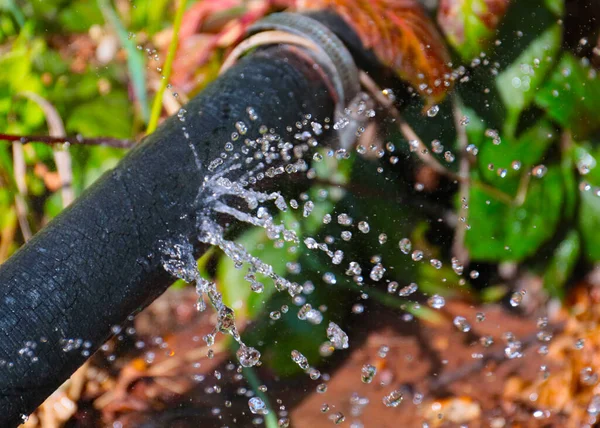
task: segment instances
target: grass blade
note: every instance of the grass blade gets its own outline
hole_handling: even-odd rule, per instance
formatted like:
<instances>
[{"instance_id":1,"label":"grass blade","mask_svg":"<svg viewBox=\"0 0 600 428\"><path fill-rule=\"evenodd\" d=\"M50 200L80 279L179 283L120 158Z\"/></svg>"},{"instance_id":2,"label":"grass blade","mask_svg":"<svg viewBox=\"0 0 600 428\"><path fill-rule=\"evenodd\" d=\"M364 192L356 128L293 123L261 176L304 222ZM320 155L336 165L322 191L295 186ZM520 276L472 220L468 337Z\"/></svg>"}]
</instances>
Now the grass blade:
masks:
<instances>
[{"instance_id":1,"label":"grass blade","mask_svg":"<svg viewBox=\"0 0 600 428\"><path fill-rule=\"evenodd\" d=\"M134 43L129 37L127 32L120 19L113 9L108 0L97 0L99 6L106 21L108 21L114 28L121 44L127 50L127 61L128 71L133 84L134 93L139 103L143 120L146 124L149 119L149 112L146 88L146 74L144 57L140 51L138 51Z\"/></svg>"},{"instance_id":2,"label":"grass blade","mask_svg":"<svg viewBox=\"0 0 600 428\"><path fill-rule=\"evenodd\" d=\"M162 103L163 95L169 80L172 69L173 61L177 50L178 42L178 35L185 10L186 2L185 0L180 0L176 12L173 28L173 33L164 67L159 89L154 98L152 108L150 119L147 130L148 135L156 129L162 109Z\"/></svg>"}]
</instances>

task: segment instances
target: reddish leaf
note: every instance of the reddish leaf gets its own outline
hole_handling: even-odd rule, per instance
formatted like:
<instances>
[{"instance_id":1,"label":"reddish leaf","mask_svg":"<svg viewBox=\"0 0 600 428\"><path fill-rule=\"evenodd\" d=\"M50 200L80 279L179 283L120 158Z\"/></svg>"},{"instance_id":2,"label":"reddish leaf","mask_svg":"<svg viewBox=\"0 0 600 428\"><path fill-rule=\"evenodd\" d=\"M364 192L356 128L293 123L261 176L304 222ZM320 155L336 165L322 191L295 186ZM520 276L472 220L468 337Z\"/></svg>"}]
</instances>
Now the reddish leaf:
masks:
<instances>
[{"instance_id":1,"label":"reddish leaf","mask_svg":"<svg viewBox=\"0 0 600 428\"><path fill-rule=\"evenodd\" d=\"M202 69L215 57L219 49L231 48L242 39L247 28L272 10L280 10L294 4L295 0L203 0L196 3L185 12L179 34L179 47L174 61L171 82L177 89L188 93L207 83L205 78L207 74L215 74ZM168 48L172 35L172 29L159 34L155 38L155 42L164 52Z\"/></svg>"},{"instance_id":2,"label":"reddish leaf","mask_svg":"<svg viewBox=\"0 0 600 428\"><path fill-rule=\"evenodd\" d=\"M478 55L485 46L489 39L493 37L498 26L508 7L510 0L441 0L438 12L438 22L450 42L465 59L471 59Z\"/></svg>"},{"instance_id":3,"label":"reddish leaf","mask_svg":"<svg viewBox=\"0 0 600 428\"><path fill-rule=\"evenodd\" d=\"M429 105L435 103L444 97L450 86L449 55L442 39L431 20L417 0L301 0L300 4L303 9L318 9L331 8L347 21L355 30L366 48L372 49L383 64L395 70L399 76L416 88L426 99Z\"/></svg>"}]
</instances>

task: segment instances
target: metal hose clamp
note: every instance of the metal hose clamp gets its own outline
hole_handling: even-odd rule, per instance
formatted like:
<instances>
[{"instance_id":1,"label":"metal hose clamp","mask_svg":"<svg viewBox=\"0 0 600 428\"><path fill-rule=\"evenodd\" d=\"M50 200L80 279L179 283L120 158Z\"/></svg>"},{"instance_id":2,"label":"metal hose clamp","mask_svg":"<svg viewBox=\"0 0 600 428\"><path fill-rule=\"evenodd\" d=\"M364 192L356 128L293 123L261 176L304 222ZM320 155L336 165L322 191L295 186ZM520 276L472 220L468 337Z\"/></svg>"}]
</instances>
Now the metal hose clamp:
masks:
<instances>
[{"instance_id":1,"label":"metal hose clamp","mask_svg":"<svg viewBox=\"0 0 600 428\"><path fill-rule=\"evenodd\" d=\"M323 69L335 92L334 97L336 99L335 120L339 120L343 117L345 108L350 105L359 93L360 89L359 73L351 54L341 40L328 28L317 20L301 14L283 12L271 14L249 27L247 32L248 37L233 50L223 64L221 71L227 70L244 52L258 46L279 43L287 43L301 46L308 49L317 64ZM347 145L350 136L345 134L354 134L354 132L340 132L343 147Z\"/></svg>"},{"instance_id":2,"label":"metal hose clamp","mask_svg":"<svg viewBox=\"0 0 600 428\"><path fill-rule=\"evenodd\" d=\"M294 34L308 39L315 43L326 55L330 59L329 64L319 64L327 68L333 68L329 72L339 98L344 103L344 107L350 104L360 89L358 70L350 53L340 39L328 28L315 19L299 14L282 12L269 15L251 26L248 31L250 35L269 30L278 30Z\"/></svg>"}]
</instances>

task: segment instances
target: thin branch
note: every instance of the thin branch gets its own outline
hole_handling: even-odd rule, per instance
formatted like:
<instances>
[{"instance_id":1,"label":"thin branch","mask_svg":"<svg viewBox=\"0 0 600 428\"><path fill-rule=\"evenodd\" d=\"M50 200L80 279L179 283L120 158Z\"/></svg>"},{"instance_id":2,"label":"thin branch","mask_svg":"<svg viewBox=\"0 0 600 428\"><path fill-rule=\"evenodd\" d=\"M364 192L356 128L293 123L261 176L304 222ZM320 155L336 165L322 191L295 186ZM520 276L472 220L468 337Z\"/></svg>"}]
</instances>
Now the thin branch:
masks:
<instances>
[{"instance_id":1,"label":"thin branch","mask_svg":"<svg viewBox=\"0 0 600 428\"><path fill-rule=\"evenodd\" d=\"M528 172L522 176L520 181L514 203L517 206L522 206L525 201L527 197L528 190L531 179L531 172Z\"/></svg>"},{"instance_id":2,"label":"thin branch","mask_svg":"<svg viewBox=\"0 0 600 428\"><path fill-rule=\"evenodd\" d=\"M23 237L26 242L32 237L32 232L27 218L28 216L28 207L26 199L27 194L26 175L26 164L24 155L23 146L21 143L15 143L12 148L13 154L13 164L14 176L17 188L17 192L15 195L15 206L18 220Z\"/></svg>"},{"instance_id":3,"label":"thin branch","mask_svg":"<svg viewBox=\"0 0 600 428\"><path fill-rule=\"evenodd\" d=\"M450 178L458 182L467 182L486 191L497 199L508 205L513 205L513 200L510 196L488 184L478 181L472 180L467 176L460 175L455 173L444 166L431 154L423 142L408 123L404 119L391 100L382 95L381 90L373 80L364 71L360 71L360 82L376 100L381 105L386 109L388 113L396 122L401 132L408 141L414 141L418 144L417 154L422 162L433 169L437 172Z\"/></svg>"},{"instance_id":4,"label":"thin branch","mask_svg":"<svg viewBox=\"0 0 600 428\"><path fill-rule=\"evenodd\" d=\"M0 141L4 141L25 144L36 142L47 144L72 144L98 146L106 146L127 149L132 147L136 144L134 140L120 139L109 137L86 138L79 136L54 137L43 135L26 135L26 136L10 134L4 134L0 133Z\"/></svg>"},{"instance_id":5,"label":"thin branch","mask_svg":"<svg viewBox=\"0 0 600 428\"><path fill-rule=\"evenodd\" d=\"M469 261L469 254L465 244L465 239L467 227L468 211L468 202L470 190L470 180L461 180L459 183L459 194L460 206L458 214L458 219L452 249L454 255L463 265L467 265ZM452 104L454 118L460 156L459 162L459 175L463 177L469 177L470 166L466 151L468 143L468 137L465 128L461 124L462 112L456 96Z\"/></svg>"},{"instance_id":6,"label":"thin branch","mask_svg":"<svg viewBox=\"0 0 600 428\"><path fill-rule=\"evenodd\" d=\"M63 208L71 204L75 198L74 191L72 185L73 178L72 167L72 160L67 147L55 147L53 151L54 159L61 183L61 193ZM34 102L43 110L47 123L50 136L55 137L61 137L66 134L63 122L59 114L54 106L44 98L35 93L27 91L20 94Z\"/></svg>"}]
</instances>

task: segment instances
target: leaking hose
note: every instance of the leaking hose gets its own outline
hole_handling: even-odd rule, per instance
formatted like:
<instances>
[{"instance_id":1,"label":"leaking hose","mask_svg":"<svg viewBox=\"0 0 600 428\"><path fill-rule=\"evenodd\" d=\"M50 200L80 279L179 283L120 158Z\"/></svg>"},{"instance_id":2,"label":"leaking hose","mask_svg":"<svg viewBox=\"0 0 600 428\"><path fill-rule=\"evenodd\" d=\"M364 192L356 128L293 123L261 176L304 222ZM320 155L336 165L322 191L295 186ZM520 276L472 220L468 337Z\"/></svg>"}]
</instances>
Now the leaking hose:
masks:
<instances>
[{"instance_id":1,"label":"leaking hose","mask_svg":"<svg viewBox=\"0 0 600 428\"><path fill-rule=\"evenodd\" d=\"M0 427L16 426L53 392L132 315L157 298L174 280L163 270L160 255L160 241L175 241L184 238L197 243L197 213L210 211L213 198L201 191L211 163L223 154L223 146L230 140L237 121L248 117L248 107L252 108L256 121L248 121L247 138L258 138L262 124L287 140L293 141L293 134L286 129L308 114L319 122L333 115L336 96L313 66L310 53L296 47L272 46L259 49L243 58L185 106L185 123L176 116L170 118L154 133L148 136L113 169L105 174L68 208L58 216L0 267ZM232 181L246 172L243 166L227 175ZM195 251L198 256L206 249L196 243ZM241 138L235 144L244 144Z\"/></svg>"}]
</instances>

